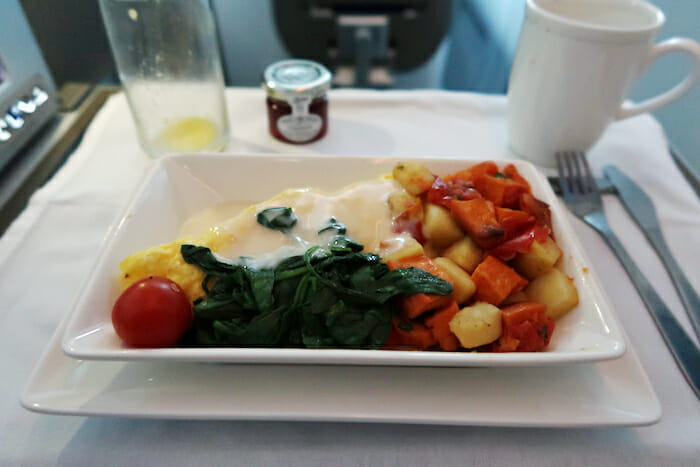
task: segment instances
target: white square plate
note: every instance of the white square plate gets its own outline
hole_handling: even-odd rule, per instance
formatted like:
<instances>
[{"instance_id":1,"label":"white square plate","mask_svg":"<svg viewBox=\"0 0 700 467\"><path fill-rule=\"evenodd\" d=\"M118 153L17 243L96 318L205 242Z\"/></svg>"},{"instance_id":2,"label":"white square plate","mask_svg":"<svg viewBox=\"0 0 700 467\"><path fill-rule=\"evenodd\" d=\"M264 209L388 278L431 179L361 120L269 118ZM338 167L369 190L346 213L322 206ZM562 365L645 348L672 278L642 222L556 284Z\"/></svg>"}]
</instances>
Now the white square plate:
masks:
<instances>
[{"instance_id":1,"label":"white square plate","mask_svg":"<svg viewBox=\"0 0 700 467\"><path fill-rule=\"evenodd\" d=\"M182 224L191 215L225 201L256 203L266 199L287 188L311 187L335 191L349 184L388 173L399 159L321 156L288 157L255 155L197 155L166 158L157 160L136 190L126 210L107 238L91 274L74 307L62 343L63 350L72 357L85 359L197 361L251 363L440 366L533 366L557 363L588 362L617 358L624 354L626 345L619 324L559 203L544 177L531 164L520 161L496 161L500 166L512 162L531 184L534 195L551 206L555 237L564 252L563 268L573 280L581 298L578 307L557 322L555 333L546 352L522 353L421 352L341 349L209 348L136 349L125 347L115 333L111 323L111 308L119 293L116 282L120 261L130 254L157 244L169 242L177 238ZM467 167L477 162L458 159L420 159L435 173L444 175Z\"/></svg>"},{"instance_id":2,"label":"white square plate","mask_svg":"<svg viewBox=\"0 0 700 467\"><path fill-rule=\"evenodd\" d=\"M55 415L108 416L179 419L332 421L533 427L585 427L649 425L661 418L661 407L632 347L619 359L603 362L521 368L455 368L344 366L330 365L227 365L188 362L148 361L133 362L76 360L60 353L60 342L67 320L66 316L33 371L21 397L21 404L29 410Z\"/></svg>"}]
</instances>

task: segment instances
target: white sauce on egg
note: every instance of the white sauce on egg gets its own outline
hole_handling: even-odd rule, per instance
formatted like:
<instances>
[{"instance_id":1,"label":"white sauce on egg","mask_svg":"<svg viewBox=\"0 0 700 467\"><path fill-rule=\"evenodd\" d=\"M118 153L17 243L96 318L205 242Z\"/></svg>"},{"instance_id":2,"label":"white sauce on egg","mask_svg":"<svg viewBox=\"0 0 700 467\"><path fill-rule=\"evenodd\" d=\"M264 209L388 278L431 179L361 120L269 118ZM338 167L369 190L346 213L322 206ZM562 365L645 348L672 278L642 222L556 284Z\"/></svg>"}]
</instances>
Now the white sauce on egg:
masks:
<instances>
[{"instance_id":1,"label":"white sauce on egg","mask_svg":"<svg viewBox=\"0 0 700 467\"><path fill-rule=\"evenodd\" d=\"M346 235L363 245L365 252L373 252L385 256L399 249L411 238L409 234L394 232L392 214L387 204L388 195L400 188L392 179L380 179L353 185L336 194L328 194L322 191L308 188L288 190L265 202L245 208L239 203L229 203L206 210L190 218L183 226L181 234L197 236L209 227L209 231L215 231L225 239L224 243L217 251L217 256L235 262L240 262L240 257L246 257L246 263L255 267L272 267L285 258L302 254L313 245L326 246L334 233L318 235L318 231L327 226L331 217L347 227ZM291 207L298 220L290 235L263 227L257 221L257 213L271 207Z\"/></svg>"}]
</instances>

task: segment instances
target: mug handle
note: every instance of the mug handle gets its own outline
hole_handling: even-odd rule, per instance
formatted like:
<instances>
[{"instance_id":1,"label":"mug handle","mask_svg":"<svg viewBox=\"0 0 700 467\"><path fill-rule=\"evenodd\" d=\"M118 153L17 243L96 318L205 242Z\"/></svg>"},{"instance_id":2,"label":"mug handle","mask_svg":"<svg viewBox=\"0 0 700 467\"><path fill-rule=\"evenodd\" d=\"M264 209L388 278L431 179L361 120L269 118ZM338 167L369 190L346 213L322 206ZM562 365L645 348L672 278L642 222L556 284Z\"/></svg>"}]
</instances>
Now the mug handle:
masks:
<instances>
[{"instance_id":1,"label":"mug handle","mask_svg":"<svg viewBox=\"0 0 700 467\"><path fill-rule=\"evenodd\" d=\"M671 38L652 47L647 58L647 66L659 57L671 52L684 52L691 56L691 70L684 80L669 90L657 96L648 99L638 104L631 103L623 103L616 116L616 119L623 119L646 112L650 112L663 106L680 97L691 89L700 79L700 44L691 39L683 38Z\"/></svg>"}]
</instances>

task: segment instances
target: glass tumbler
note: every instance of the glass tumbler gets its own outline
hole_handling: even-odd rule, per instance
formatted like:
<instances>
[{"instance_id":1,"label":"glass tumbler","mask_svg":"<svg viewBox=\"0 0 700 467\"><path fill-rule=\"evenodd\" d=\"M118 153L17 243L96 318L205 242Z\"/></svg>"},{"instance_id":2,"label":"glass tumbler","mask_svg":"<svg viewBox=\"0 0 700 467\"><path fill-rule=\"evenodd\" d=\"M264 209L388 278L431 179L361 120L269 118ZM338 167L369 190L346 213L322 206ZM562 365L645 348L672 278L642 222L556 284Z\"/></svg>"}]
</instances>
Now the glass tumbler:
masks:
<instances>
[{"instance_id":1,"label":"glass tumbler","mask_svg":"<svg viewBox=\"0 0 700 467\"><path fill-rule=\"evenodd\" d=\"M142 146L152 158L174 153L217 151L225 147L228 140L229 129L223 92L224 84L213 16L208 0L100 0L102 14L120 78L128 100Z\"/></svg>"}]
</instances>

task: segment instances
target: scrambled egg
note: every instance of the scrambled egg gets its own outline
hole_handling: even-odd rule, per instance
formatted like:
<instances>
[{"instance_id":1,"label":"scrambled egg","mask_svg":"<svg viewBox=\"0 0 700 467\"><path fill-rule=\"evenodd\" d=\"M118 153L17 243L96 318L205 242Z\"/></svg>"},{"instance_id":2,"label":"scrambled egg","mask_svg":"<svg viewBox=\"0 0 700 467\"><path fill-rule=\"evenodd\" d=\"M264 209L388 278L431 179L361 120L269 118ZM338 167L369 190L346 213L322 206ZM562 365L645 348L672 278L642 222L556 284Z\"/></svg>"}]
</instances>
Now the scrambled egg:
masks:
<instances>
[{"instance_id":1,"label":"scrambled egg","mask_svg":"<svg viewBox=\"0 0 700 467\"><path fill-rule=\"evenodd\" d=\"M150 276L166 277L178 284L186 294L189 300L193 301L204 294L201 284L205 275L198 267L186 263L179 252L182 244L192 244L209 247L212 251L216 252L225 244L233 240L216 228L211 228L198 238L190 237L183 237L167 244L158 245L130 255L120 263L121 274L120 279L120 287L122 291L129 287L132 283Z\"/></svg>"},{"instance_id":2,"label":"scrambled egg","mask_svg":"<svg viewBox=\"0 0 700 467\"><path fill-rule=\"evenodd\" d=\"M219 252L228 246L236 242L236 236L230 232L230 225L211 227L198 237L189 235L177 239L170 243L154 246L130 255L120 263L121 274L119 280L120 290L123 291L135 282L150 276L166 277L179 285L186 294L189 300L192 301L205 295L201 285L205 275L199 268L184 261L180 252L181 246L186 243L210 248L212 252ZM240 214L229 221L229 223L235 224L236 220L247 217L254 218L251 214L257 212L261 206L271 203L284 197L285 192L263 203L247 207Z\"/></svg>"}]
</instances>

